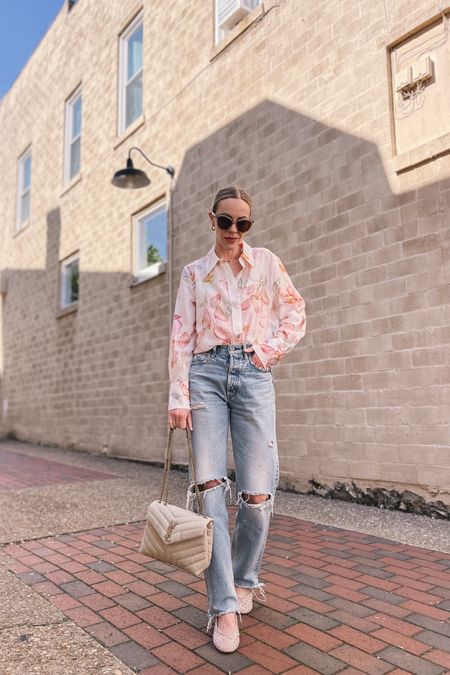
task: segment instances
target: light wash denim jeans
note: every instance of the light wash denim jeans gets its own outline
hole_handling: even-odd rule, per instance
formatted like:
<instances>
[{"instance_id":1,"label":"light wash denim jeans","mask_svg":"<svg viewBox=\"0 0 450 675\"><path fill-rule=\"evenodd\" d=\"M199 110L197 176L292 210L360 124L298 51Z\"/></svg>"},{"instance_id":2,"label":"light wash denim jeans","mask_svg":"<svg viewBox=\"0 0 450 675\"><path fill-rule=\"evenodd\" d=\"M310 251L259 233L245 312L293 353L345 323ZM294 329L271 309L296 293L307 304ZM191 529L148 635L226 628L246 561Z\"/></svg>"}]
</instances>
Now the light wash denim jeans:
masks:
<instances>
[{"instance_id":1,"label":"light wash denim jeans","mask_svg":"<svg viewBox=\"0 0 450 675\"><path fill-rule=\"evenodd\" d=\"M258 575L267 537L274 498L279 476L276 428L275 394L271 371L258 368L250 361L253 353L242 351L252 343L239 345L219 345L208 351L193 356L190 372L190 393L193 427L192 437L197 483L202 484L212 480L222 480L221 484L202 492L204 513L214 519L213 550L211 564L205 572L210 618L239 610L235 587L256 588L260 586ZM230 493L230 484L227 475L227 443L229 427L231 432L236 478L237 511L234 531L231 543L228 528L227 497ZM267 495L269 499L259 504L249 504L242 495ZM194 504L193 489L191 485L188 492L188 503Z\"/></svg>"}]
</instances>

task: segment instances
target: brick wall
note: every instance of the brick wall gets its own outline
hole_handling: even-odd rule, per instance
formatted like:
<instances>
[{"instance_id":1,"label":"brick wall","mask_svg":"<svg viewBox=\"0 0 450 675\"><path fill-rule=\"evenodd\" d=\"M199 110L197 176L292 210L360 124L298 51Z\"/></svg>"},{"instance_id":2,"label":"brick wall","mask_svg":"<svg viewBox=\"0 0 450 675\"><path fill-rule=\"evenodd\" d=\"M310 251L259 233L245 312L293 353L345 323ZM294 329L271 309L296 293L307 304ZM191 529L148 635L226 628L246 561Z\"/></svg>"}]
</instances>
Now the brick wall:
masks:
<instances>
[{"instance_id":1,"label":"brick wall","mask_svg":"<svg viewBox=\"0 0 450 675\"><path fill-rule=\"evenodd\" d=\"M450 159L446 154L400 173L395 172L387 44L435 13L435 2L417 0L415 15L401 0L379 1L298 3L294 0L264 3L266 13L213 59L212 3L144 2L144 123L126 140L116 138L118 35L142 4L80 0L69 14L64 7L0 107L0 176L2 209L0 267L7 275L7 291L2 300L2 353L1 395L8 408L1 421L1 431L26 439L101 452L105 445L116 455L159 461L163 453L167 414L167 363L170 315L169 272L130 289L131 216L169 191L165 173L151 170L152 186L140 191L120 191L110 185L112 173L123 165L130 145L138 145L157 162L175 164L178 179L173 201L174 225L173 280L175 293L182 266L206 252L213 242L206 215L216 188L234 181L245 185L254 196L256 225L247 242L268 247L280 256L307 303L307 337L273 370L278 402L277 424L283 483L305 491L311 478L329 484L338 481L414 491L428 498L450 502L449 403L450 367L449 235ZM64 102L81 81L83 89L82 179L65 192L62 185ZM59 260L77 250L82 258L79 311L57 318ZM33 153L31 225L14 236L17 158L31 142ZM182 458L181 436L176 456Z\"/></svg>"}]
</instances>

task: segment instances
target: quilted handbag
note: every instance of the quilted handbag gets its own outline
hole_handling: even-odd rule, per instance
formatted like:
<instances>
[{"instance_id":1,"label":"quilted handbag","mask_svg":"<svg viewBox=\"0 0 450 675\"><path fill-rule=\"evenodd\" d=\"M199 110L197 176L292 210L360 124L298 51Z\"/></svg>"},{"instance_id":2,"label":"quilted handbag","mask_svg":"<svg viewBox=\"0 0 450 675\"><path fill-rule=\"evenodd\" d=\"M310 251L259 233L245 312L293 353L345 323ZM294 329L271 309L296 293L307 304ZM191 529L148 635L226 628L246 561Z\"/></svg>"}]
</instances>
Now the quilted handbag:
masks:
<instances>
[{"instance_id":1,"label":"quilted handbag","mask_svg":"<svg viewBox=\"0 0 450 675\"><path fill-rule=\"evenodd\" d=\"M140 547L140 552L153 558L198 576L209 566L211 559L213 535L213 519L203 515L203 505L195 475L195 470L190 429L186 428L189 461L192 474L199 513L194 513L190 511L168 503L168 478L171 466L173 429L170 429L168 439L160 499L151 503L148 508L147 519Z\"/></svg>"}]
</instances>

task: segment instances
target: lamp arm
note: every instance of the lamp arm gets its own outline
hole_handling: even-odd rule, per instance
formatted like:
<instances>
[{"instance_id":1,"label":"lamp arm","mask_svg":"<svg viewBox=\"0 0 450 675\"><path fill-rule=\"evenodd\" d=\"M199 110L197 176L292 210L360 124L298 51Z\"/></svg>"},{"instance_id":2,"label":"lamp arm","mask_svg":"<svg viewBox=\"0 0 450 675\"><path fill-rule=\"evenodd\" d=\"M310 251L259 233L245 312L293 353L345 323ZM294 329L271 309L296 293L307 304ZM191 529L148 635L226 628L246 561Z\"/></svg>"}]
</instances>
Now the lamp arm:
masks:
<instances>
[{"instance_id":1,"label":"lamp arm","mask_svg":"<svg viewBox=\"0 0 450 675\"><path fill-rule=\"evenodd\" d=\"M130 159L132 150L135 150L139 152L149 164L158 168L160 168L164 170L173 178L175 174L175 169L171 165L167 166L163 166L156 163L155 163L148 158L140 148L136 147L130 147L129 152L128 159Z\"/></svg>"}]
</instances>

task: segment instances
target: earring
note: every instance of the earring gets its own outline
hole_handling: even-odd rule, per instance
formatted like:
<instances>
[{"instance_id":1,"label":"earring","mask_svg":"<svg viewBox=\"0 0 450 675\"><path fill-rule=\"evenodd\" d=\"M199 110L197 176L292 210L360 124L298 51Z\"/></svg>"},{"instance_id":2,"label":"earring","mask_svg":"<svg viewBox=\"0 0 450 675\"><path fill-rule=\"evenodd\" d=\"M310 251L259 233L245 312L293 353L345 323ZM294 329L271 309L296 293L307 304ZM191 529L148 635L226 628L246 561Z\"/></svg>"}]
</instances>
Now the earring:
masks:
<instances>
[{"instance_id":1,"label":"earring","mask_svg":"<svg viewBox=\"0 0 450 675\"><path fill-rule=\"evenodd\" d=\"M215 231L213 230L215 230L215 226L213 224L211 227L211 230Z\"/></svg>"}]
</instances>

